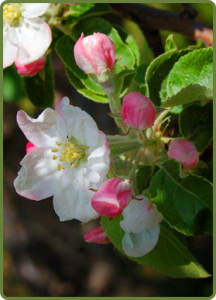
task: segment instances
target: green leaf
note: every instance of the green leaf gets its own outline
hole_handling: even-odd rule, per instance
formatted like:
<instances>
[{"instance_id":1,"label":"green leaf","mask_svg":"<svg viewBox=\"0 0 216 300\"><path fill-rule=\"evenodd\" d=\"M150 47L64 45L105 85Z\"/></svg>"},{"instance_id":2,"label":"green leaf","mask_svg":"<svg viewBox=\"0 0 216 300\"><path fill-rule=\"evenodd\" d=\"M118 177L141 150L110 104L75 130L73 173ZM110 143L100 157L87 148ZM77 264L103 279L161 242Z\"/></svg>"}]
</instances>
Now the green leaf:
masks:
<instances>
[{"instance_id":1,"label":"green leaf","mask_svg":"<svg viewBox=\"0 0 216 300\"><path fill-rule=\"evenodd\" d=\"M24 83L21 76L18 74L16 69L14 65L11 66L3 70L3 99L6 101L17 102L21 100L25 97L26 97L24 86Z\"/></svg>"},{"instance_id":2,"label":"green leaf","mask_svg":"<svg viewBox=\"0 0 216 300\"><path fill-rule=\"evenodd\" d=\"M169 98L164 102L163 101L162 107L171 107L178 106L183 104L187 104L193 102L201 100L208 100L212 99L212 92L207 89L206 87L198 85L199 84L191 84L189 85L173 96Z\"/></svg>"},{"instance_id":3,"label":"green leaf","mask_svg":"<svg viewBox=\"0 0 216 300\"><path fill-rule=\"evenodd\" d=\"M166 85L166 89L167 93L166 98L163 102L163 107L174 106L187 103L199 100L212 100L213 96L213 48L203 48L189 53L186 55L180 58L178 62L176 62L173 68L170 72L167 79Z\"/></svg>"},{"instance_id":4,"label":"green leaf","mask_svg":"<svg viewBox=\"0 0 216 300\"><path fill-rule=\"evenodd\" d=\"M167 52L173 50L177 50L177 46L174 40L173 34L172 34L168 36L166 40L165 47L165 52Z\"/></svg>"},{"instance_id":5,"label":"green leaf","mask_svg":"<svg viewBox=\"0 0 216 300\"><path fill-rule=\"evenodd\" d=\"M54 103L54 82L52 65L51 60L51 56L49 55L48 54L46 64L43 70L39 73L32 77L24 77L24 80L26 92L29 99L36 107L46 108L47 107L52 107Z\"/></svg>"},{"instance_id":6,"label":"green leaf","mask_svg":"<svg viewBox=\"0 0 216 300\"><path fill-rule=\"evenodd\" d=\"M173 160L169 160L160 166L161 170L157 172L151 181L150 188L151 199L161 213L168 224L186 235L192 236L207 233L205 232L212 233L212 205L213 207L212 198L213 198L212 191L212 184L203 178L196 175L189 175L183 178L180 177L180 164Z\"/></svg>"},{"instance_id":7,"label":"green leaf","mask_svg":"<svg viewBox=\"0 0 216 300\"><path fill-rule=\"evenodd\" d=\"M199 152L203 152L208 146L212 140L213 136L213 103L208 103L203 107L197 104L193 104L188 106L184 109L180 115L179 120L179 126L181 134L190 141L195 144L196 147Z\"/></svg>"},{"instance_id":8,"label":"green leaf","mask_svg":"<svg viewBox=\"0 0 216 300\"><path fill-rule=\"evenodd\" d=\"M213 182L213 163L212 161L210 162L206 164L205 163L205 167L199 167L199 162L196 168L194 168L194 173L200 176L202 176L206 179L211 182Z\"/></svg>"},{"instance_id":9,"label":"green leaf","mask_svg":"<svg viewBox=\"0 0 216 300\"><path fill-rule=\"evenodd\" d=\"M79 79L68 69L66 69L66 74L71 84L76 88L78 92L87 98L96 101L94 102L103 103L108 103L108 98L94 93L85 87Z\"/></svg>"},{"instance_id":10,"label":"green leaf","mask_svg":"<svg viewBox=\"0 0 216 300\"><path fill-rule=\"evenodd\" d=\"M135 71L133 70L123 70L122 72L118 74L114 77L115 89L115 95L117 95L124 96L127 92L129 86L135 74Z\"/></svg>"},{"instance_id":11,"label":"green leaf","mask_svg":"<svg viewBox=\"0 0 216 300\"><path fill-rule=\"evenodd\" d=\"M108 134L107 138L111 151L111 153L116 154L120 154L131 151L132 150L138 149L141 145L140 141L137 139L132 139L128 137L118 135L110 136Z\"/></svg>"},{"instance_id":12,"label":"green leaf","mask_svg":"<svg viewBox=\"0 0 216 300\"><path fill-rule=\"evenodd\" d=\"M103 89L100 84L97 83L92 80L91 77L84 73L76 64L73 52L74 47L75 43L71 37L66 35L65 35L56 42L55 50L62 60L63 62L66 66L82 83L82 84L94 94L97 94L105 96L105 91L104 93Z\"/></svg>"},{"instance_id":13,"label":"green leaf","mask_svg":"<svg viewBox=\"0 0 216 300\"><path fill-rule=\"evenodd\" d=\"M114 42L116 50L116 57L117 61L115 70L115 74L119 73L125 69L134 69L135 62L135 58L129 46L124 43L123 42L116 29L113 28L111 24L103 19L99 18L88 18L90 19L80 21L79 23L75 25L72 31L72 34L75 39L79 38L82 32L83 32L85 36L93 34L94 32L98 32L103 33L109 36L110 39Z\"/></svg>"},{"instance_id":14,"label":"green leaf","mask_svg":"<svg viewBox=\"0 0 216 300\"><path fill-rule=\"evenodd\" d=\"M152 102L156 105L160 106L161 102L161 98L162 99L167 96L166 95L166 78L176 62L183 56L187 54L190 51L186 49L186 50L177 51L173 50L165 53L159 56L151 62L146 72L145 80L147 84L148 88L148 94Z\"/></svg>"},{"instance_id":15,"label":"green leaf","mask_svg":"<svg viewBox=\"0 0 216 300\"><path fill-rule=\"evenodd\" d=\"M123 28L115 24L114 23L114 27L118 32L123 42L127 44L130 48L133 53L136 60L136 66L139 66L140 62L140 53L139 48L136 42L133 37L126 32Z\"/></svg>"},{"instance_id":16,"label":"green leaf","mask_svg":"<svg viewBox=\"0 0 216 300\"><path fill-rule=\"evenodd\" d=\"M78 5L74 6L70 6L70 11L69 9L67 20L67 24L69 24L77 21L78 20L95 16L104 15L102 14L110 13L111 11L111 9L109 5L105 3L79 3Z\"/></svg>"},{"instance_id":17,"label":"green leaf","mask_svg":"<svg viewBox=\"0 0 216 300\"><path fill-rule=\"evenodd\" d=\"M188 250L186 246L173 234L166 228L161 226L161 232L159 236L159 240L155 248L151 252L144 256L139 258L135 258L129 257L128 258L142 265L147 265L156 269L172 277L179 278L204 278L210 276L202 267ZM107 235L110 239L117 249L124 253L122 249L122 240L124 233L119 224L122 218L122 216L110 220L106 217L102 217L101 223Z\"/></svg>"},{"instance_id":18,"label":"green leaf","mask_svg":"<svg viewBox=\"0 0 216 300\"><path fill-rule=\"evenodd\" d=\"M149 188L151 179L152 177L159 169L157 166L141 166L143 165L139 166L136 176L136 180L137 188L139 194L143 194L142 193L145 189Z\"/></svg>"}]
</instances>

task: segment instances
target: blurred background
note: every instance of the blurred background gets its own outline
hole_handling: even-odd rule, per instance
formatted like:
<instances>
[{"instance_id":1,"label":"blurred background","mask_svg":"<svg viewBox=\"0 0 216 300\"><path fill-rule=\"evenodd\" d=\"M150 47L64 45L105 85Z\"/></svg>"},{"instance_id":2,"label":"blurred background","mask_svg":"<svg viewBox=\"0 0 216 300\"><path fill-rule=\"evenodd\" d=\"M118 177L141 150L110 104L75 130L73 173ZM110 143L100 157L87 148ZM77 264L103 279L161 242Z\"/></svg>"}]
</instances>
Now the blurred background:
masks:
<instances>
[{"instance_id":1,"label":"blurred background","mask_svg":"<svg viewBox=\"0 0 216 300\"><path fill-rule=\"evenodd\" d=\"M83 234L97 225L97 220L84 225L75 220L61 223L54 211L51 198L38 202L30 201L19 196L14 190L13 182L20 167L19 163L25 154L26 139L16 124L16 114L19 109L23 109L30 115L35 117L41 112L34 107L26 97L21 79L13 66L4 70L4 87L3 91L4 99L4 267L4 295L8 297L43 296L108 296L117 297L124 296L145 297L149 296L168 297L177 297L193 296L202 297L212 295L212 277L205 279L173 279L148 267L139 266L118 253L111 244L106 245L88 244L83 241ZM109 110L108 105L98 104L84 98L72 87L65 76L64 66L54 53L52 57L55 75L56 93L56 102L66 95L71 99L71 103L80 107L89 113L95 119L99 128L107 134L116 134L117 130L113 121L107 114ZM189 249L209 273L212 274L212 237L207 235L194 238L187 238ZM141 62L148 65L153 58L151 51L148 46L143 35L136 24L116 17L112 15L105 15L106 20L122 26L135 38L139 46L141 54ZM199 13L197 20L206 25L212 27L213 19L213 10L211 4L191 4ZM181 13L183 9L182 4L148 4L152 6ZM179 48L184 48L194 42L178 34L173 34ZM162 32L163 42L171 32Z\"/></svg>"}]
</instances>

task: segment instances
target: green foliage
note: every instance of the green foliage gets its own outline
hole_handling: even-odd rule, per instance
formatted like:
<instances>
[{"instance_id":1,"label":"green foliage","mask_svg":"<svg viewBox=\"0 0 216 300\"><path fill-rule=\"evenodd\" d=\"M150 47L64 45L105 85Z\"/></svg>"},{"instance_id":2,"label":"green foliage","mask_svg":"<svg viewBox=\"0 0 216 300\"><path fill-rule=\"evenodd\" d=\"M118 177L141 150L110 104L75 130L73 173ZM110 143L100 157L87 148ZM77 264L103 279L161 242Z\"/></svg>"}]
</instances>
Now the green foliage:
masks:
<instances>
[{"instance_id":1,"label":"green foliage","mask_svg":"<svg viewBox=\"0 0 216 300\"><path fill-rule=\"evenodd\" d=\"M199 152L203 152L208 146L212 140L213 136L213 103L208 103L203 107L198 104L194 104L190 105L184 109L180 115L179 120L179 128L182 135L190 141L195 144L196 147Z\"/></svg>"},{"instance_id":2,"label":"green foliage","mask_svg":"<svg viewBox=\"0 0 216 300\"><path fill-rule=\"evenodd\" d=\"M92 98L95 102L102 103L108 103L108 101L107 97L101 96L103 95L98 95L94 93L90 90L86 88L78 78L68 69L66 69L66 74L71 84L76 88L78 92L87 98L92 100Z\"/></svg>"},{"instance_id":3,"label":"green foliage","mask_svg":"<svg viewBox=\"0 0 216 300\"><path fill-rule=\"evenodd\" d=\"M17 72L15 66L10 66L10 67L3 70L3 97L5 101L7 101L16 102L21 100L26 96L25 92L24 85L23 81L21 77Z\"/></svg>"},{"instance_id":4,"label":"green foliage","mask_svg":"<svg viewBox=\"0 0 216 300\"><path fill-rule=\"evenodd\" d=\"M46 108L47 107L52 107L54 102L54 82L52 66L51 61L51 56L49 55L48 54L46 64L43 70L39 73L32 77L24 77L24 80L26 92L29 99L36 107Z\"/></svg>"},{"instance_id":5,"label":"green foliage","mask_svg":"<svg viewBox=\"0 0 216 300\"><path fill-rule=\"evenodd\" d=\"M174 40L173 34L171 35L169 35L166 40L165 48L165 52L167 52L173 50L177 50L177 46Z\"/></svg>"},{"instance_id":6,"label":"green foliage","mask_svg":"<svg viewBox=\"0 0 216 300\"><path fill-rule=\"evenodd\" d=\"M161 99L165 99L167 91L166 90L166 83L167 77L174 65L180 58L181 57L185 55L190 51L188 50L181 50L179 51L175 50L171 50L161 55L152 61L148 68L146 72L145 80L148 88L148 93L151 100L155 105L160 105L161 103Z\"/></svg>"},{"instance_id":7,"label":"green foliage","mask_svg":"<svg viewBox=\"0 0 216 300\"><path fill-rule=\"evenodd\" d=\"M188 103L199 100L212 100L213 96L213 48L202 48L189 53L186 55L180 58L178 62L176 62L174 66L170 72L166 81L166 99L163 99L163 106L167 107L172 106Z\"/></svg>"},{"instance_id":8,"label":"green foliage","mask_svg":"<svg viewBox=\"0 0 216 300\"><path fill-rule=\"evenodd\" d=\"M170 226L187 235L197 235L207 233L205 232L212 233L212 212L213 208L212 197L213 197L212 184L202 177L195 175L189 175L183 178L180 177L180 164L173 160L170 160L161 165L161 170L157 172L151 181L150 188L151 200L156 206L159 212L161 212L166 222L168 222Z\"/></svg>"},{"instance_id":9,"label":"green foliage","mask_svg":"<svg viewBox=\"0 0 216 300\"><path fill-rule=\"evenodd\" d=\"M170 231L164 227L161 226L161 232L159 236L159 240L155 248L151 252L144 256L139 258L135 258L129 257L128 258L142 265L147 265L156 269L172 277L179 278L202 278L210 276L202 267L188 250L184 244ZM122 240L124 233L119 224L122 219L121 215L120 217L110 220L103 216L101 222L104 230L105 230L107 235L111 240L117 249L123 252L122 247Z\"/></svg>"},{"instance_id":10,"label":"green foliage","mask_svg":"<svg viewBox=\"0 0 216 300\"><path fill-rule=\"evenodd\" d=\"M110 13L111 11L111 9L109 5L105 3L79 3L78 5L74 6L70 6L70 9L68 13L67 20L67 24L73 23L78 21L79 20L95 16L104 15L102 14Z\"/></svg>"},{"instance_id":11,"label":"green foliage","mask_svg":"<svg viewBox=\"0 0 216 300\"><path fill-rule=\"evenodd\" d=\"M140 165L142 166L139 166L136 176L136 180L137 188L139 194L143 194L142 193L145 189L149 188L151 179L153 176L159 169L157 166L146 166Z\"/></svg>"}]
</instances>

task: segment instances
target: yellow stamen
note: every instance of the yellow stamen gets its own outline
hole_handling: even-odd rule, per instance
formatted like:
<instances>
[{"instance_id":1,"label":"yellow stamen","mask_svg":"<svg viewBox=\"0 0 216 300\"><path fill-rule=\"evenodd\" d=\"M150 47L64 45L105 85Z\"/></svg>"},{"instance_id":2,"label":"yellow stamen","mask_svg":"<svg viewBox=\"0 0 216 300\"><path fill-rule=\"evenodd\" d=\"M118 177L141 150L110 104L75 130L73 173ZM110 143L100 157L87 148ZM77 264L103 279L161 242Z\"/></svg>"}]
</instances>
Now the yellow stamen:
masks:
<instances>
[{"instance_id":1,"label":"yellow stamen","mask_svg":"<svg viewBox=\"0 0 216 300\"><path fill-rule=\"evenodd\" d=\"M59 171L63 168L61 164L60 166L58 163L57 168L58 172Z\"/></svg>"},{"instance_id":2,"label":"yellow stamen","mask_svg":"<svg viewBox=\"0 0 216 300\"><path fill-rule=\"evenodd\" d=\"M52 158L54 160L58 159L56 158L58 157L54 155Z\"/></svg>"},{"instance_id":3,"label":"yellow stamen","mask_svg":"<svg viewBox=\"0 0 216 300\"><path fill-rule=\"evenodd\" d=\"M64 143L65 146L68 147L69 147L69 144L68 143Z\"/></svg>"},{"instance_id":4,"label":"yellow stamen","mask_svg":"<svg viewBox=\"0 0 216 300\"><path fill-rule=\"evenodd\" d=\"M71 164L71 167L74 168L76 166L73 164Z\"/></svg>"},{"instance_id":5,"label":"yellow stamen","mask_svg":"<svg viewBox=\"0 0 216 300\"><path fill-rule=\"evenodd\" d=\"M63 144L57 141L56 144L57 146L61 146Z\"/></svg>"},{"instance_id":6,"label":"yellow stamen","mask_svg":"<svg viewBox=\"0 0 216 300\"><path fill-rule=\"evenodd\" d=\"M58 149L52 149L50 150L54 153L58 152Z\"/></svg>"}]
</instances>

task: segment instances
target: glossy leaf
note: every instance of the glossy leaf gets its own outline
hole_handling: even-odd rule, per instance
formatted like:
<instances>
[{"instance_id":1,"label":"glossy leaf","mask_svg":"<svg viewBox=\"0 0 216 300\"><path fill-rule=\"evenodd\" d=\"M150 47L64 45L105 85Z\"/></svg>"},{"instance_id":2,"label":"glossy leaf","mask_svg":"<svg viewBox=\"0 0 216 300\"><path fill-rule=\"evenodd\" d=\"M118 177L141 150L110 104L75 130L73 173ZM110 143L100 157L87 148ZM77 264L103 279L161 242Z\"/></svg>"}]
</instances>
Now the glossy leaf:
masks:
<instances>
[{"instance_id":1,"label":"glossy leaf","mask_svg":"<svg viewBox=\"0 0 216 300\"><path fill-rule=\"evenodd\" d=\"M188 103L199 100L212 100L213 96L213 48L203 48L189 53L183 57L180 58L178 62L176 62L173 68L170 72L167 79L166 84L166 92L167 90L166 100L163 101L163 106L167 107L172 106Z\"/></svg>"},{"instance_id":2,"label":"glossy leaf","mask_svg":"<svg viewBox=\"0 0 216 300\"><path fill-rule=\"evenodd\" d=\"M51 61L51 56L49 55L48 54L46 64L43 70L39 73L32 77L24 77L25 89L28 97L31 102L37 107L45 108L48 107L52 107L54 103L54 82L53 71Z\"/></svg>"},{"instance_id":3,"label":"glossy leaf","mask_svg":"<svg viewBox=\"0 0 216 300\"><path fill-rule=\"evenodd\" d=\"M189 175L184 178L180 177L180 164L173 160L169 160L161 165L161 170L157 172L151 181L150 188L151 199L161 213L168 224L186 235L192 236L207 233L205 232L212 233L212 220L213 206L212 199L213 197L212 184L203 178L196 175Z\"/></svg>"},{"instance_id":4,"label":"glossy leaf","mask_svg":"<svg viewBox=\"0 0 216 300\"><path fill-rule=\"evenodd\" d=\"M203 152L208 146L212 140L213 136L213 103L208 103L203 107L197 104L192 104L185 108L180 115L179 120L179 126L181 134L190 141L195 144L196 147L199 152Z\"/></svg>"},{"instance_id":5,"label":"glossy leaf","mask_svg":"<svg viewBox=\"0 0 216 300\"><path fill-rule=\"evenodd\" d=\"M161 230L158 243L152 251L143 257L137 258L127 257L141 265L147 265L156 269L172 277L179 278L204 278L210 276L202 267L188 250L184 243L183 243L173 234L166 228L161 226ZM115 246L116 248L124 253L122 249L122 240L124 233L119 224L122 219L122 215L120 217L110 220L107 218L103 217L101 221L103 228L106 232L111 241Z\"/></svg>"}]
</instances>

